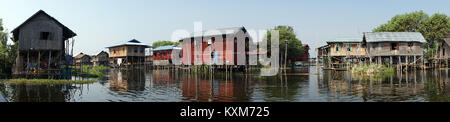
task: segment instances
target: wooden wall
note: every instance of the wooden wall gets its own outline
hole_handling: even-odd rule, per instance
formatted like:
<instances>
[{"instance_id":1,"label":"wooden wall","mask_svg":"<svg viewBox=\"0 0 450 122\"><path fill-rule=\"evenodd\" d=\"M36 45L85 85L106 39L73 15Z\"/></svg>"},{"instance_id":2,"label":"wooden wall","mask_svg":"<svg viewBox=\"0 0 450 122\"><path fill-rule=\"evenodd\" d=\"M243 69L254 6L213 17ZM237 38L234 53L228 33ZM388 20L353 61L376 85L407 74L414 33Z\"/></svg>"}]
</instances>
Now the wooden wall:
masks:
<instances>
[{"instance_id":1,"label":"wooden wall","mask_svg":"<svg viewBox=\"0 0 450 122\"><path fill-rule=\"evenodd\" d=\"M144 57L145 55L145 47L143 46L121 46L117 47L109 48L110 53L109 56L110 57L118 57L135 56L140 56ZM134 48L137 48L137 52L134 51ZM141 50L141 49L143 49L142 53ZM115 52L114 50L115 48Z\"/></svg>"},{"instance_id":2,"label":"wooden wall","mask_svg":"<svg viewBox=\"0 0 450 122\"><path fill-rule=\"evenodd\" d=\"M442 42L444 43L440 46L438 54L438 58L443 59L450 59L450 45L446 44L448 43Z\"/></svg>"},{"instance_id":3,"label":"wooden wall","mask_svg":"<svg viewBox=\"0 0 450 122\"><path fill-rule=\"evenodd\" d=\"M330 46L330 55L333 56L365 56L366 54L365 47L361 44L363 43L331 43ZM347 49L347 45L349 45L351 49L349 52ZM339 51L336 50L336 48L339 48ZM340 46L337 46L338 45Z\"/></svg>"},{"instance_id":4,"label":"wooden wall","mask_svg":"<svg viewBox=\"0 0 450 122\"><path fill-rule=\"evenodd\" d=\"M422 46L422 43L418 42L374 42L372 43L367 43L368 55L369 56L388 56L403 55L407 55L411 56L415 55L418 56L422 56L424 50ZM390 44L395 43L399 46L396 47L398 48L397 50L393 50L391 49L392 45ZM409 44L412 44L410 47Z\"/></svg>"},{"instance_id":5,"label":"wooden wall","mask_svg":"<svg viewBox=\"0 0 450 122\"><path fill-rule=\"evenodd\" d=\"M63 28L46 16L42 14L41 14L31 20L22 27L19 31L20 35L18 39L19 41L19 50L23 51L32 49L35 50L63 50ZM50 35L49 40L40 40L41 32L50 32Z\"/></svg>"}]
</instances>

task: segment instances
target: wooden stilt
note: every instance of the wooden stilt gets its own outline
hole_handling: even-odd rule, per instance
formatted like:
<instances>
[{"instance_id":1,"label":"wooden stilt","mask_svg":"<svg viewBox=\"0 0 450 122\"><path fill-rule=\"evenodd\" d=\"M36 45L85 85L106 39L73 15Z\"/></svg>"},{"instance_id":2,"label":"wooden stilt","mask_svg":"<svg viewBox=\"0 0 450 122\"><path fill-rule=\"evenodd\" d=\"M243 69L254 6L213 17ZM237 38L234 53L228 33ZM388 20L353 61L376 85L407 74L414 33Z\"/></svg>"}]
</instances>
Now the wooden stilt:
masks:
<instances>
[{"instance_id":1,"label":"wooden stilt","mask_svg":"<svg viewBox=\"0 0 450 122\"><path fill-rule=\"evenodd\" d=\"M49 51L48 63L47 68L48 78L50 78L50 74L52 73L48 72L50 71L51 59L51 51ZM52 74L52 75L53 75L54 74Z\"/></svg>"},{"instance_id":2,"label":"wooden stilt","mask_svg":"<svg viewBox=\"0 0 450 122\"><path fill-rule=\"evenodd\" d=\"M41 55L39 50L38 52L38 60L37 69L39 75L40 73L40 61Z\"/></svg>"},{"instance_id":3,"label":"wooden stilt","mask_svg":"<svg viewBox=\"0 0 450 122\"><path fill-rule=\"evenodd\" d=\"M393 63L393 59L391 55L389 60L390 62L389 63L389 67L391 67Z\"/></svg>"},{"instance_id":4,"label":"wooden stilt","mask_svg":"<svg viewBox=\"0 0 450 122\"><path fill-rule=\"evenodd\" d=\"M405 69L408 70L409 64L409 59L408 61L409 57L410 56L406 56L405 58L406 62L406 66Z\"/></svg>"},{"instance_id":5,"label":"wooden stilt","mask_svg":"<svg viewBox=\"0 0 450 122\"><path fill-rule=\"evenodd\" d=\"M30 59L29 55L30 51L28 49L27 56L27 70L26 70L27 72L27 74L30 68Z\"/></svg>"}]
</instances>

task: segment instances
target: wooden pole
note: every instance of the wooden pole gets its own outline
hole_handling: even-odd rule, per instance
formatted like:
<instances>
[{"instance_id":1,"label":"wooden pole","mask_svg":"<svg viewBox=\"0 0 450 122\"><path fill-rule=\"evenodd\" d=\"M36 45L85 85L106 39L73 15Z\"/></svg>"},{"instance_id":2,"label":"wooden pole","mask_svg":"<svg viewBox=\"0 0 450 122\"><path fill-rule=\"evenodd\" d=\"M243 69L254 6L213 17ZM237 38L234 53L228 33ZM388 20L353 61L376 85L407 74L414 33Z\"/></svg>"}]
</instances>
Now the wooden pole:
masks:
<instances>
[{"instance_id":1,"label":"wooden pole","mask_svg":"<svg viewBox=\"0 0 450 122\"><path fill-rule=\"evenodd\" d=\"M417 59L415 54L414 56L414 61L413 59L414 66L414 70L418 69L417 68L416 66L418 66L416 64L417 60L416 62Z\"/></svg>"},{"instance_id":2,"label":"wooden pole","mask_svg":"<svg viewBox=\"0 0 450 122\"><path fill-rule=\"evenodd\" d=\"M391 67L393 63L393 59L391 55L390 57L389 61L390 59L389 67Z\"/></svg>"},{"instance_id":3,"label":"wooden pole","mask_svg":"<svg viewBox=\"0 0 450 122\"><path fill-rule=\"evenodd\" d=\"M52 54L50 50L49 52L48 65L48 71L50 68L51 62L51 58Z\"/></svg>"},{"instance_id":4,"label":"wooden pole","mask_svg":"<svg viewBox=\"0 0 450 122\"><path fill-rule=\"evenodd\" d=\"M48 78L50 78L50 74L52 74L48 71L50 71L50 66L51 62L50 64L51 60L51 49L49 52L48 62L47 69Z\"/></svg>"},{"instance_id":5,"label":"wooden pole","mask_svg":"<svg viewBox=\"0 0 450 122\"><path fill-rule=\"evenodd\" d=\"M399 61L400 71L404 71L401 69L403 68L402 65L401 56L399 56Z\"/></svg>"},{"instance_id":6,"label":"wooden pole","mask_svg":"<svg viewBox=\"0 0 450 122\"><path fill-rule=\"evenodd\" d=\"M286 66L287 64L287 47L288 43L287 45L288 41L289 40L285 40L285 52L284 65L284 71L286 75L287 71Z\"/></svg>"},{"instance_id":7,"label":"wooden pole","mask_svg":"<svg viewBox=\"0 0 450 122\"><path fill-rule=\"evenodd\" d=\"M40 61L41 55L39 50L38 52L38 62L37 66L38 74L40 74Z\"/></svg>"},{"instance_id":8,"label":"wooden pole","mask_svg":"<svg viewBox=\"0 0 450 122\"><path fill-rule=\"evenodd\" d=\"M29 55L30 51L28 49L27 56L27 71L29 71L30 67L30 59Z\"/></svg>"},{"instance_id":9,"label":"wooden pole","mask_svg":"<svg viewBox=\"0 0 450 122\"><path fill-rule=\"evenodd\" d=\"M406 67L405 67L407 71L409 66L409 60L408 62L409 56L404 57L407 59L405 59L406 61Z\"/></svg>"}]
</instances>

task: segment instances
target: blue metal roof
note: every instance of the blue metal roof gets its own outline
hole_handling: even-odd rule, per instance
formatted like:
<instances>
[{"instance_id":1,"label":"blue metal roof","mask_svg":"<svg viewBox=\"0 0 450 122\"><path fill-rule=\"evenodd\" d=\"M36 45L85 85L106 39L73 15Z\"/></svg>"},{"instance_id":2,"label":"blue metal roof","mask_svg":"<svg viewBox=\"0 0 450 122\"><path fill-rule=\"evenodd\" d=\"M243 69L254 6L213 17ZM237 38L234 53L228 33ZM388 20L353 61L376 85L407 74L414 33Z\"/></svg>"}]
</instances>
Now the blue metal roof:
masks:
<instances>
[{"instance_id":1,"label":"blue metal roof","mask_svg":"<svg viewBox=\"0 0 450 122\"><path fill-rule=\"evenodd\" d=\"M154 49L152 50L154 51L167 50L178 49L182 49L176 46L178 45L167 45L165 46L161 46Z\"/></svg>"},{"instance_id":2,"label":"blue metal roof","mask_svg":"<svg viewBox=\"0 0 450 122\"><path fill-rule=\"evenodd\" d=\"M143 46L147 48L149 48L152 46L149 46L145 44L144 44L139 41L135 39L133 39L123 44L119 44L114 46L106 47L109 48L121 46Z\"/></svg>"},{"instance_id":3,"label":"blue metal roof","mask_svg":"<svg viewBox=\"0 0 450 122\"><path fill-rule=\"evenodd\" d=\"M136 43L141 43L141 42L135 39L133 39L127 42Z\"/></svg>"}]
</instances>

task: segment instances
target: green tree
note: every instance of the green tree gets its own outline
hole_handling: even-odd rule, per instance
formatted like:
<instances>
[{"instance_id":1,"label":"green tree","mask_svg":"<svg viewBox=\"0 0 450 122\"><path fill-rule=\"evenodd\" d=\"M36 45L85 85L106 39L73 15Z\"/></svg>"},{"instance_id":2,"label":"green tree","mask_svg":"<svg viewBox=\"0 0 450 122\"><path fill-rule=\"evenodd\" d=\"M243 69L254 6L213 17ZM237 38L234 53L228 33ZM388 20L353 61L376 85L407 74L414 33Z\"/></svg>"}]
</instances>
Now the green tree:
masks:
<instances>
[{"instance_id":1,"label":"green tree","mask_svg":"<svg viewBox=\"0 0 450 122\"><path fill-rule=\"evenodd\" d=\"M286 48L286 40L287 42L287 50L288 56L287 54L287 59L293 61L303 55L303 46L301 40L299 40L296 36L292 27L288 26L278 26L273 29L272 30L278 30L279 32L279 43L280 55L280 59L281 63L284 63L284 60ZM270 29L266 34L265 38L266 38L268 43L266 44L271 44L271 31ZM270 50L270 46L266 49L268 49L268 53L271 54Z\"/></svg>"},{"instance_id":2,"label":"green tree","mask_svg":"<svg viewBox=\"0 0 450 122\"><path fill-rule=\"evenodd\" d=\"M373 30L375 32L421 32L427 42L425 45L427 49L425 53L425 57L432 57L437 51L438 43L450 33L450 19L447 15L438 13L434 14L430 17L422 11L415 11L415 12L397 15L395 16L389 21L385 24L381 25Z\"/></svg>"},{"instance_id":3,"label":"green tree","mask_svg":"<svg viewBox=\"0 0 450 122\"><path fill-rule=\"evenodd\" d=\"M153 48L154 49L161 46L172 45L178 45L181 43L179 42L175 42L162 40L160 41L153 42L152 46Z\"/></svg>"},{"instance_id":4,"label":"green tree","mask_svg":"<svg viewBox=\"0 0 450 122\"><path fill-rule=\"evenodd\" d=\"M420 25L428 18L428 15L422 11L415 11L415 12L397 15L392 18L388 23L384 24L373 30L375 32L419 32Z\"/></svg>"},{"instance_id":5,"label":"green tree","mask_svg":"<svg viewBox=\"0 0 450 122\"><path fill-rule=\"evenodd\" d=\"M447 35L450 31L450 19L447 15L443 14L434 14L429 18L424 21L420 26L420 31L424 36L425 38L431 42L433 42L438 41L438 42L442 41L443 38L447 36Z\"/></svg>"},{"instance_id":6,"label":"green tree","mask_svg":"<svg viewBox=\"0 0 450 122\"><path fill-rule=\"evenodd\" d=\"M11 76L12 70L12 66L15 61L16 57L16 53L17 45L15 42L13 45L9 45L7 42L8 42L8 34L3 27L2 19L0 19L0 77L3 78L8 77L6 76Z\"/></svg>"}]
</instances>

